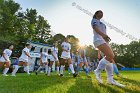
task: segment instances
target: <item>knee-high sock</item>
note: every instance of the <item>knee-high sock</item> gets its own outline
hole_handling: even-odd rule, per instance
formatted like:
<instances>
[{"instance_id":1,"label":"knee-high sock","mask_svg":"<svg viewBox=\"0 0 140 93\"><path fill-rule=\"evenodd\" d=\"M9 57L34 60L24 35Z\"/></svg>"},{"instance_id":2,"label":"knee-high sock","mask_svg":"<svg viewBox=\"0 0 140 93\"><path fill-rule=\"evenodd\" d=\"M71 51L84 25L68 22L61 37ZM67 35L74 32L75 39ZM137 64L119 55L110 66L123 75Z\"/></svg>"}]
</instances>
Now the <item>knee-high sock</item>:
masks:
<instances>
[{"instance_id":1,"label":"knee-high sock","mask_svg":"<svg viewBox=\"0 0 140 93\"><path fill-rule=\"evenodd\" d=\"M42 66L40 66L37 70L36 72L39 72L42 68Z\"/></svg>"},{"instance_id":2,"label":"knee-high sock","mask_svg":"<svg viewBox=\"0 0 140 93\"><path fill-rule=\"evenodd\" d=\"M106 65L111 62L108 61L104 58L102 58L99 62L99 63L95 71L97 71L99 73L103 70L104 70Z\"/></svg>"},{"instance_id":3,"label":"knee-high sock","mask_svg":"<svg viewBox=\"0 0 140 93\"><path fill-rule=\"evenodd\" d=\"M61 65L60 70L60 74L63 74L64 67L65 66Z\"/></svg>"},{"instance_id":4,"label":"knee-high sock","mask_svg":"<svg viewBox=\"0 0 140 93\"><path fill-rule=\"evenodd\" d=\"M88 74L88 67L86 67L86 74Z\"/></svg>"},{"instance_id":5,"label":"knee-high sock","mask_svg":"<svg viewBox=\"0 0 140 93\"><path fill-rule=\"evenodd\" d=\"M7 74L7 73L9 69L10 68L5 68L3 72L4 75Z\"/></svg>"},{"instance_id":6,"label":"knee-high sock","mask_svg":"<svg viewBox=\"0 0 140 93\"><path fill-rule=\"evenodd\" d=\"M56 69L57 74L59 74L59 66L57 66Z\"/></svg>"},{"instance_id":7,"label":"knee-high sock","mask_svg":"<svg viewBox=\"0 0 140 93\"><path fill-rule=\"evenodd\" d=\"M117 67L116 64L113 64L114 73L117 75L119 75L119 72Z\"/></svg>"},{"instance_id":8,"label":"knee-high sock","mask_svg":"<svg viewBox=\"0 0 140 93\"><path fill-rule=\"evenodd\" d=\"M29 66L25 66L25 71L28 73L26 74L30 74L29 71Z\"/></svg>"},{"instance_id":9,"label":"knee-high sock","mask_svg":"<svg viewBox=\"0 0 140 93\"><path fill-rule=\"evenodd\" d=\"M105 70L106 68L107 75L107 79L108 81L112 81L113 79L113 63L109 63L108 65L107 63Z\"/></svg>"},{"instance_id":10,"label":"knee-high sock","mask_svg":"<svg viewBox=\"0 0 140 93\"><path fill-rule=\"evenodd\" d=\"M12 73L12 75L15 75L19 68L19 67L20 66L16 65L15 64L14 69Z\"/></svg>"},{"instance_id":11,"label":"knee-high sock","mask_svg":"<svg viewBox=\"0 0 140 93\"><path fill-rule=\"evenodd\" d=\"M48 67L48 76L49 76L51 71L51 67Z\"/></svg>"},{"instance_id":12,"label":"knee-high sock","mask_svg":"<svg viewBox=\"0 0 140 93\"><path fill-rule=\"evenodd\" d=\"M48 65L45 65L45 72L47 75L48 69Z\"/></svg>"},{"instance_id":13,"label":"knee-high sock","mask_svg":"<svg viewBox=\"0 0 140 93\"><path fill-rule=\"evenodd\" d=\"M73 66L73 64L70 64L69 67L71 70L73 75L75 72Z\"/></svg>"},{"instance_id":14,"label":"knee-high sock","mask_svg":"<svg viewBox=\"0 0 140 93\"><path fill-rule=\"evenodd\" d=\"M68 73L72 72L71 71L70 66L68 69Z\"/></svg>"}]
</instances>

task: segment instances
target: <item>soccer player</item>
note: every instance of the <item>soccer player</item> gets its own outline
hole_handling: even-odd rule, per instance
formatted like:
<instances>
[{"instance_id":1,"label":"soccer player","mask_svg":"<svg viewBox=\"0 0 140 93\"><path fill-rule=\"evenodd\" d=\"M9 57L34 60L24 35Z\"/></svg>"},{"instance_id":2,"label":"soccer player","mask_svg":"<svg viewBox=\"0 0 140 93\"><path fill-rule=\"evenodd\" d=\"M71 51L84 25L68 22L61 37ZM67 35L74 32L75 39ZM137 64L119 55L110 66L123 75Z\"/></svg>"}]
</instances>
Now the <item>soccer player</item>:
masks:
<instances>
[{"instance_id":1,"label":"soccer player","mask_svg":"<svg viewBox=\"0 0 140 93\"><path fill-rule=\"evenodd\" d=\"M11 45L8 47L9 48L4 50L1 58L0 59L0 66L3 66L5 63L5 69L3 70L3 74L1 75L6 76L8 76L7 73L11 64L10 59L10 57L12 53L12 51L14 47L15 46Z\"/></svg>"},{"instance_id":2,"label":"soccer player","mask_svg":"<svg viewBox=\"0 0 140 93\"><path fill-rule=\"evenodd\" d=\"M48 49L46 48L45 47L44 52L42 50L44 49L41 49L40 54L40 67L37 69L36 74L37 75L40 70L45 66L45 72L47 76L48 68Z\"/></svg>"},{"instance_id":3,"label":"soccer player","mask_svg":"<svg viewBox=\"0 0 140 93\"><path fill-rule=\"evenodd\" d=\"M94 46L100 50L105 56L105 57L100 60L98 66L94 72L97 80L99 83L103 83L101 77L100 79L100 75L101 71L105 69L106 66L107 78L107 80L109 84L112 84L118 86L123 87L125 86L117 82L113 79L113 65L112 67L111 63L114 58L114 54L111 48L108 43L111 39L110 38L106 33L106 28L105 24L100 21L100 20L103 16L103 12L100 10L98 11L96 11L91 22L91 25L93 29L94 37Z\"/></svg>"},{"instance_id":4,"label":"soccer player","mask_svg":"<svg viewBox=\"0 0 140 93\"><path fill-rule=\"evenodd\" d=\"M88 64L86 56L86 49L85 51L84 47L80 47L78 51L80 58L79 70L81 67L82 69L83 63L86 67L86 70L85 71L87 76L89 76L88 71L89 73L88 68Z\"/></svg>"},{"instance_id":5,"label":"soccer player","mask_svg":"<svg viewBox=\"0 0 140 93\"><path fill-rule=\"evenodd\" d=\"M24 66L24 71L28 74L26 75L30 75L29 68L29 66L28 59L31 58L30 55L30 50L32 46L30 44L26 44L24 50L23 48L22 53L20 57L19 58L18 68L16 70L15 68L13 72L12 73L12 74L14 77L16 73L21 66Z\"/></svg>"},{"instance_id":6,"label":"soccer player","mask_svg":"<svg viewBox=\"0 0 140 93\"><path fill-rule=\"evenodd\" d=\"M61 76L63 76L63 72L66 61L68 61L69 68L71 69L73 76L74 77L78 76L77 75L74 70L72 63L70 54L71 46L68 41L68 38L65 38L65 40L61 45L62 49L61 60L60 75Z\"/></svg>"},{"instance_id":7,"label":"soccer player","mask_svg":"<svg viewBox=\"0 0 140 93\"><path fill-rule=\"evenodd\" d=\"M50 76L51 69L54 62L56 63L56 72L58 76L59 74L59 65L58 52L58 43L57 42L53 44L55 45L51 48L51 53L52 55L50 59L50 62L48 72L48 76Z\"/></svg>"}]
</instances>

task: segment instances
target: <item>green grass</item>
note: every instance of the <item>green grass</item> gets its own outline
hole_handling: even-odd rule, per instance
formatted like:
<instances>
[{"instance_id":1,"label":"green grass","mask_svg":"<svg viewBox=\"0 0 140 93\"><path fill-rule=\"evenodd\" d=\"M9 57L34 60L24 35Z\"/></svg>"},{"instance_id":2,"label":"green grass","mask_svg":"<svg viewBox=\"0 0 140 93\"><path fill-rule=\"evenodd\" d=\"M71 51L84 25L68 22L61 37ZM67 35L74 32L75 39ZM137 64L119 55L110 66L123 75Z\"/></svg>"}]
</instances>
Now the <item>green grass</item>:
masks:
<instances>
[{"instance_id":1,"label":"green grass","mask_svg":"<svg viewBox=\"0 0 140 93\"><path fill-rule=\"evenodd\" d=\"M0 76L0 93L140 93L140 72L138 71L128 71L130 72L124 71L126 72L121 72L124 78L116 77L114 79L126 85L126 87L124 88L122 88L110 85L107 85L106 80L106 75L103 71L102 76L104 83L103 85L99 85L95 79L95 77L93 73L90 73L91 77L92 78L88 78L86 77L84 72L80 73L80 76L76 78L73 78L72 75L68 75L67 72L64 77L60 77L56 75L54 74L56 73L52 73L52 76L48 77L43 74L40 74L36 76L34 73L30 76L28 76L24 73L18 73L16 77L12 77L10 76L6 77Z\"/></svg>"}]
</instances>

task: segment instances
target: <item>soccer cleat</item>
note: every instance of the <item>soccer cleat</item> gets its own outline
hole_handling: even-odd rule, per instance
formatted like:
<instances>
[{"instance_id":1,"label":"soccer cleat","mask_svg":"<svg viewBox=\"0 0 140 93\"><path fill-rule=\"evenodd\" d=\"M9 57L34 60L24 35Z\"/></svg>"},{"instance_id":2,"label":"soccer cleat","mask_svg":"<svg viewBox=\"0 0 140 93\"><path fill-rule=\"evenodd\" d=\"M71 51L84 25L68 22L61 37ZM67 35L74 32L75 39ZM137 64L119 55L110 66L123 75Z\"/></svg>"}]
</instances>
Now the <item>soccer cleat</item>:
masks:
<instances>
[{"instance_id":1,"label":"soccer cleat","mask_svg":"<svg viewBox=\"0 0 140 93\"><path fill-rule=\"evenodd\" d=\"M4 76L9 76L6 74L1 74Z\"/></svg>"},{"instance_id":2,"label":"soccer cleat","mask_svg":"<svg viewBox=\"0 0 140 93\"><path fill-rule=\"evenodd\" d=\"M94 69L94 73L97 81L101 84L103 83L102 79L100 77L100 73L95 70Z\"/></svg>"},{"instance_id":3,"label":"soccer cleat","mask_svg":"<svg viewBox=\"0 0 140 93\"><path fill-rule=\"evenodd\" d=\"M63 74L60 74L60 77L63 77Z\"/></svg>"},{"instance_id":4,"label":"soccer cleat","mask_svg":"<svg viewBox=\"0 0 140 93\"><path fill-rule=\"evenodd\" d=\"M77 75L75 72L73 75L74 78L78 76Z\"/></svg>"},{"instance_id":5,"label":"soccer cleat","mask_svg":"<svg viewBox=\"0 0 140 93\"><path fill-rule=\"evenodd\" d=\"M11 76L15 77L17 75L12 74Z\"/></svg>"},{"instance_id":6,"label":"soccer cleat","mask_svg":"<svg viewBox=\"0 0 140 93\"><path fill-rule=\"evenodd\" d=\"M108 81L108 84L110 84L120 87L125 87L125 85L119 83L114 80L110 81Z\"/></svg>"}]
</instances>

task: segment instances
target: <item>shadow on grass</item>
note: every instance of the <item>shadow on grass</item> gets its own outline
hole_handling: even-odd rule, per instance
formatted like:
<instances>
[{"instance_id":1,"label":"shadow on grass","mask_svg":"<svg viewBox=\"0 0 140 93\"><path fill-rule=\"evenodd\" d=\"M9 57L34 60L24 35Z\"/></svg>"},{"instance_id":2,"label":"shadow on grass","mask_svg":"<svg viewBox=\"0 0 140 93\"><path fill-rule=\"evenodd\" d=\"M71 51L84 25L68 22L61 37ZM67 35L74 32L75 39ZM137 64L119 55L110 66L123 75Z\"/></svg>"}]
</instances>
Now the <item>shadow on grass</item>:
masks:
<instances>
[{"instance_id":1,"label":"shadow on grass","mask_svg":"<svg viewBox=\"0 0 140 93\"><path fill-rule=\"evenodd\" d=\"M0 93L41 93L39 92L44 93L50 93L50 91L47 91L47 89L52 87L58 84L63 84L69 80L70 78L61 77L59 76L53 75L49 77L48 77L44 75L39 75L35 76L35 75L28 76L24 74L25 75L21 74L19 75L16 76L18 77L2 77L3 79L0 83L1 83L0 86Z\"/></svg>"},{"instance_id":2,"label":"shadow on grass","mask_svg":"<svg viewBox=\"0 0 140 93\"><path fill-rule=\"evenodd\" d=\"M92 84L92 79L87 79L77 78L75 82L75 85L71 86L67 92L68 93L100 93L100 92L96 86L94 86L93 82Z\"/></svg>"}]
</instances>

